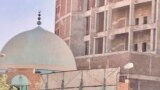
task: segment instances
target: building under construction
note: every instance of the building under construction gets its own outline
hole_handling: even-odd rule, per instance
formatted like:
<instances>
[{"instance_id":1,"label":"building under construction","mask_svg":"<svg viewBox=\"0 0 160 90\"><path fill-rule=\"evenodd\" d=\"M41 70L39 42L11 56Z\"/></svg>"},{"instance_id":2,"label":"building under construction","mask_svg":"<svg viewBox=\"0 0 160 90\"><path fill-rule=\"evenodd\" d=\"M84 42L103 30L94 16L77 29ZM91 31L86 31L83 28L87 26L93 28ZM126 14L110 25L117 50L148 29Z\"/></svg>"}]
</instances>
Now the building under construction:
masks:
<instances>
[{"instance_id":1,"label":"building under construction","mask_svg":"<svg viewBox=\"0 0 160 90\"><path fill-rule=\"evenodd\" d=\"M119 82L124 82L126 77L125 74L129 72L130 76L129 78L130 80L130 90L159 90L160 86L160 59L160 28L160 0L56 0L56 20L55 33L65 40L65 41L71 49L75 57L78 70L109 68L121 67L121 74L124 74L120 78ZM132 62L135 66L130 70L125 70L122 68L127 62Z\"/></svg>"}]
</instances>

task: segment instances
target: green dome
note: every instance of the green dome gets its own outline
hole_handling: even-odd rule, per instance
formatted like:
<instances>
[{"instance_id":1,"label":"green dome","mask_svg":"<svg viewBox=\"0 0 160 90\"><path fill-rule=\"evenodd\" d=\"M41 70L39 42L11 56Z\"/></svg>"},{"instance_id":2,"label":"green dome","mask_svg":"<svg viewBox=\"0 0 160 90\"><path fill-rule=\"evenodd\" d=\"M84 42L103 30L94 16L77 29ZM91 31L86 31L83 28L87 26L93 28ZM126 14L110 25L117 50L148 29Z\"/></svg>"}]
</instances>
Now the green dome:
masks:
<instances>
[{"instance_id":1,"label":"green dome","mask_svg":"<svg viewBox=\"0 0 160 90\"><path fill-rule=\"evenodd\" d=\"M12 38L4 47L1 52L7 55L1 59L0 62L0 67L3 68L29 68L42 69L59 70L63 71L70 70L75 70L76 68L75 60L71 51L65 42L60 38L56 35L50 32L49 32L38 26L38 27L32 30L21 33Z\"/></svg>"}]
</instances>

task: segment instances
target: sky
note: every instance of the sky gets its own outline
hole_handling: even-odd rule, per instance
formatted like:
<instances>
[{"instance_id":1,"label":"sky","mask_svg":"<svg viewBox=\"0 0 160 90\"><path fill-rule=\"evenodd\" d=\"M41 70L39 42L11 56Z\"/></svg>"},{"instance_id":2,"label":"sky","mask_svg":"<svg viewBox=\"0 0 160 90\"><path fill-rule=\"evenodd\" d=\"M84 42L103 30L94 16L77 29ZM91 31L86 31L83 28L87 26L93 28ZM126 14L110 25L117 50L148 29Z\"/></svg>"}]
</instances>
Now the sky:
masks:
<instances>
[{"instance_id":1,"label":"sky","mask_svg":"<svg viewBox=\"0 0 160 90\"><path fill-rule=\"evenodd\" d=\"M55 22L54 24L55 18L55 1L57 0L0 0L1 1L0 4L0 51L7 42L11 38L19 33L29 30L33 29L33 28L37 27L37 22L38 13L39 9L41 12L42 24L42 25L40 26L49 31L54 32L54 28Z\"/></svg>"}]
</instances>

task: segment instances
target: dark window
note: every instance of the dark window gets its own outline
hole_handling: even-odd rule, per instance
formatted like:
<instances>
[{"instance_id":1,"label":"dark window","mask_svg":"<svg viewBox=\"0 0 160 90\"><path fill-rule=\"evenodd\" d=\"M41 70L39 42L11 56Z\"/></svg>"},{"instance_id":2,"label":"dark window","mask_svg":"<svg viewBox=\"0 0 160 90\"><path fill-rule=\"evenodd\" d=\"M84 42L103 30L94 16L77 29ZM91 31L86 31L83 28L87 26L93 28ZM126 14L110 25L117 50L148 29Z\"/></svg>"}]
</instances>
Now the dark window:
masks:
<instances>
[{"instance_id":1,"label":"dark window","mask_svg":"<svg viewBox=\"0 0 160 90\"><path fill-rule=\"evenodd\" d=\"M138 44L134 44L134 51L137 51L138 49Z\"/></svg>"},{"instance_id":2,"label":"dark window","mask_svg":"<svg viewBox=\"0 0 160 90\"><path fill-rule=\"evenodd\" d=\"M98 0L98 4L99 8L100 6L104 6L105 4L105 0Z\"/></svg>"},{"instance_id":3,"label":"dark window","mask_svg":"<svg viewBox=\"0 0 160 90\"><path fill-rule=\"evenodd\" d=\"M136 18L135 21L135 25L139 25L139 18Z\"/></svg>"},{"instance_id":4,"label":"dark window","mask_svg":"<svg viewBox=\"0 0 160 90\"><path fill-rule=\"evenodd\" d=\"M143 20L143 24L147 24L148 22L148 17L146 15Z\"/></svg>"},{"instance_id":5,"label":"dark window","mask_svg":"<svg viewBox=\"0 0 160 90\"><path fill-rule=\"evenodd\" d=\"M104 28L104 12L101 12L97 14L97 32L102 32Z\"/></svg>"},{"instance_id":6,"label":"dark window","mask_svg":"<svg viewBox=\"0 0 160 90\"><path fill-rule=\"evenodd\" d=\"M89 53L89 41L86 41L85 44L85 55L88 55Z\"/></svg>"},{"instance_id":7,"label":"dark window","mask_svg":"<svg viewBox=\"0 0 160 90\"><path fill-rule=\"evenodd\" d=\"M145 42L143 43L142 44L142 52L146 52L147 48L147 43Z\"/></svg>"},{"instance_id":8,"label":"dark window","mask_svg":"<svg viewBox=\"0 0 160 90\"><path fill-rule=\"evenodd\" d=\"M59 35L59 29L57 29L56 31L55 29L55 34L58 35Z\"/></svg>"},{"instance_id":9,"label":"dark window","mask_svg":"<svg viewBox=\"0 0 160 90\"><path fill-rule=\"evenodd\" d=\"M90 30L90 17L86 17L86 35L88 35Z\"/></svg>"},{"instance_id":10,"label":"dark window","mask_svg":"<svg viewBox=\"0 0 160 90\"><path fill-rule=\"evenodd\" d=\"M60 11L60 6L57 6L56 9L56 21L59 17Z\"/></svg>"},{"instance_id":11,"label":"dark window","mask_svg":"<svg viewBox=\"0 0 160 90\"><path fill-rule=\"evenodd\" d=\"M119 82L123 82L124 83L127 78L127 76L120 76L119 78Z\"/></svg>"},{"instance_id":12,"label":"dark window","mask_svg":"<svg viewBox=\"0 0 160 90\"><path fill-rule=\"evenodd\" d=\"M56 7L56 14L59 14L60 7L58 7L60 6Z\"/></svg>"},{"instance_id":13,"label":"dark window","mask_svg":"<svg viewBox=\"0 0 160 90\"><path fill-rule=\"evenodd\" d=\"M95 54L99 54L103 53L103 38L97 38L95 44L96 45L95 48Z\"/></svg>"}]
</instances>

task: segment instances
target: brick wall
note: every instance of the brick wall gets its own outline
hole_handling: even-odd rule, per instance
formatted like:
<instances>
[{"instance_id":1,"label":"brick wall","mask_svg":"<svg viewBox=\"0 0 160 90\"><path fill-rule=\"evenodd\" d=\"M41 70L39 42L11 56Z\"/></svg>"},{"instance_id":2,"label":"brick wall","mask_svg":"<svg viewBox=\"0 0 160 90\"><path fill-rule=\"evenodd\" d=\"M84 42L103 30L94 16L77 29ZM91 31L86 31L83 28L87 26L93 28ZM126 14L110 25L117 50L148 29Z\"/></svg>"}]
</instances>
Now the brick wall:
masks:
<instances>
[{"instance_id":1,"label":"brick wall","mask_svg":"<svg viewBox=\"0 0 160 90\"><path fill-rule=\"evenodd\" d=\"M114 68L121 67L121 71L122 73L126 73L127 71L123 69L123 66L129 62L135 63L134 64L134 68L130 70L130 73L135 74L145 75L160 76L160 69L159 71L160 65L159 67L160 59L159 61L160 57L160 56L155 54L139 53L131 53L125 52L127 53L115 53L110 55L96 56L90 57L92 58L86 57L80 58L78 59L77 57L76 61L77 67L79 70L84 69L89 69L89 59L90 61L90 69L97 69L111 67L109 68Z\"/></svg>"},{"instance_id":2,"label":"brick wall","mask_svg":"<svg viewBox=\"0 0 160 90\"><path fill-rule=\"evenodd\" d=\"M126 83L119 83L118 86L118 90L128 90L128 84Z\"/></svg>"},{"instance_id":3,"label":"brick wall","mask_svg":"<svg viewBox=\"0 0 160 90\"><path fill-rule=\"evenodd\" d=\"M40 84L41 80L40 82L41 78L40 80L40 75L36 74L33 73L33 69L9 69L8 74L7 72L8 78L8 83L11 83L11 80L17 75L23 75L27 77L30 82L29 89L30 90L39 90L38 86L39 88L40 86L41 82Z\"/></svg>"}]
</instances>

